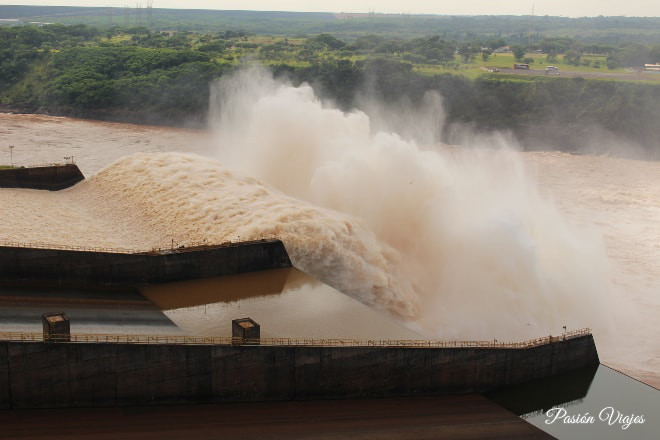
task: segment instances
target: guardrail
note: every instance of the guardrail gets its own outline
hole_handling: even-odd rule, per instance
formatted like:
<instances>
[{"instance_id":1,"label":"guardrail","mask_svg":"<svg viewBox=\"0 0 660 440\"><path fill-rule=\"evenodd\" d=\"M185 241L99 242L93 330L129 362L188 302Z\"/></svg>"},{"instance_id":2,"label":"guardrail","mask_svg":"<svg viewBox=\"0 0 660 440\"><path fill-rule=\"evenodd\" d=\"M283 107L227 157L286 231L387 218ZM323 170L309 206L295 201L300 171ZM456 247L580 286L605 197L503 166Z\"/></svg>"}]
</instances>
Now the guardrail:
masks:
<instances>
[{"instance_id":1,"label":"guardrail","mask_svg":"<svg viewBox=\"0 0 660 440\"><path fill-rule=\"evenodd\" d=\"M549 336L521 342L475 341L443 341L421 340L367 340L345 339L277 338L247 339L226 337L185 336L175 335L82 334L60 335L48 335L48 342L95 343L138 344L209 345L254 345L294 347L298 346L321 347L370 347L393 348L494 348L525 349L584 336L591 334L589 327L578 330L566 332L558 336ZM0 332L0 341L26 341L41 342L45 340L42 333Z\"/></svg>"},{"instance_id":2,"label":"guardrail","mask_svg":"<svg viewBox=\"0 0 660 440\"><path fill-rule=\"evenodd\" d=\"M144 252L135 249L121 248L94 247L78 246L64 245L44 243L34 242L24 242L0 241L0 246L4 247L23 248L58 250L83 251L93 252L116 253L121 253L134 254Z\"/></svg>"},{"instance_id":3,"label":"guardrail","mask_svg":"<svg viewBox=\"0 0 660 440\"><path fill-rule=\"evenodd\" d=\"M88 252L113 253L120 254L156 254L164 252L187 252L199 249L200 250L211 248L225 247L263 242L276 239L277 238L260 238L242 241L227 241L217 244L211 243L206 241L200 242L192 242L180 243L174 242L161 246L155 246L150 249L143 249L125 248L76 246L36 242L0 241L0 247L26 248L37 249L60 250Z\"/></svg>"},{"instance_id":4,"label":"guardrail","mask_svg":"<svg viewBox=\"0 0 660 440\"><path fill-rule=\"evenodd\" d=\"M21 168L28 169L37 168L58 167L65 166L78 165L74 162L68 162L64 163L60 162L54 162L50 163L27 164L19 164L15 163L12 165L16 168Z\"/></svg>"}]
</instances>

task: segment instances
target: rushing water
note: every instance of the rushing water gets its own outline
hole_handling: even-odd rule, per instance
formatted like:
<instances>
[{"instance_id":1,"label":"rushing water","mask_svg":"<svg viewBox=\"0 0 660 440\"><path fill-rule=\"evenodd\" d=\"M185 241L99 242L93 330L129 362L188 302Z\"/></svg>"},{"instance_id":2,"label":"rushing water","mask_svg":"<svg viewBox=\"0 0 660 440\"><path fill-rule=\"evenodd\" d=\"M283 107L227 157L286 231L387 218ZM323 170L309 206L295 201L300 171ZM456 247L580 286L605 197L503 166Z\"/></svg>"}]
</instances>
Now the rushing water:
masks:
<instances>
[{"instance_id":1,"label":"rushing water","mask_svg":"<svg viewBox=\"0 0 660 440\"><path fill-rule=\"evenodd\" d=\"M251 167L225 151L217 155L217 141L204 132L29 115L0 115L1 149L13 144L13 163L25 165L59 161L71 155L89 180L63 192L0 189L0 240L145 249L203 241L216 242L273 236L282 238L297 267L357 299L352 313L335 313L340 324L348 326L368 311L360 302L387 313L425 337L461 339L524 339L588 325L593 327L602 361L654 385L660 384L660 342L656 339L660 325L660 163L589 155L579 156L555 152L523 153L437 147L433 151L418 149L415 144L387 134L371 135L365 116L324 109L302 91L281 90L286 96L260 102L251 127L240 126ZM207 324L230 317L226 305L173 309L165 313L183 330L224 328ZM311 115L300 143L286 136L295 129L290 120L271 117L278 99L292 100L300 118ZM254 146L269 142L290 147L284 159ZM330 309L348 304L318 292L310 295ZM261 302L262 314L272 310L286 311L272 297ZM321 141L334 143L301 153L301 146L317 145ZM302 302L299 290L293 289L287 301ZM179 152L220 156L223 162ZM272 336L292 336L284 325ZM0 163L9 162L9 149L1 153ZM330 131L319 133L323 124L330 124ZM368 146L363 150L354 150L355 143Z\"/></svg>"}]
</instances>

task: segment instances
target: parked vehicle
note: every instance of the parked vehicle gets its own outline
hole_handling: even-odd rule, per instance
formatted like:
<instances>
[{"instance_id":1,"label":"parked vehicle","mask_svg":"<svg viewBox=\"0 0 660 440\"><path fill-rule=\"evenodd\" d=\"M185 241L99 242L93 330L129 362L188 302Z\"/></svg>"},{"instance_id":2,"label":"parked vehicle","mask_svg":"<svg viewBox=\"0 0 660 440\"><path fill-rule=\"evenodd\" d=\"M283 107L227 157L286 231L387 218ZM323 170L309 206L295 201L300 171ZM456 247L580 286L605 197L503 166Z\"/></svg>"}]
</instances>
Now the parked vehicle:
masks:
<instances>
[{"instance_id":1,"label":"parked vehicle","mask_svg":"<svg viewBox=\"0 0 660 440\"><path fill-rule=\"evenodd\" d=\"M545 73L546 75L551 74L558 75L560 74L559 69L558 67L554 66L546 66L545 71Z\"/></svg>"}]
</instances>

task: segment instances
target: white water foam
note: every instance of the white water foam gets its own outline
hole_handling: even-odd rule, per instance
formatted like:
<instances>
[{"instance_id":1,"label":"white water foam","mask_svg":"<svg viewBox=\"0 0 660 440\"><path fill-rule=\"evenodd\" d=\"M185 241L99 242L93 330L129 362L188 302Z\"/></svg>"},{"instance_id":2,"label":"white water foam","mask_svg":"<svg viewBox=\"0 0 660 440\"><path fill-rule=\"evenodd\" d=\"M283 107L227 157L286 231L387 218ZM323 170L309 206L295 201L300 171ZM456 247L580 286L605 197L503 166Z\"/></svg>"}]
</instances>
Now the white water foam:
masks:
<instances>
[{"instance_id":1,"label":"white water foam","mask_svg":"<svg viewBox=\"0 0 660 440\"><path fill-rule=\"evenodd\" d=\"M296 198L359 218L375 235L378 246L361 247L363 259L379 258L383 245L395 251L386 258L393 263L374 279L380 279L396 267L395 280L409 280L417 303L414 323L428 336L474 338L518 338L533 334L559 333L564 325L572 328L587 326L605 327L610 290L607 258L600 235L588 227L568 224L551 203L539 195L536 182L528 175L517 153L506 147L506 136L473 137L471 148L449 148L436 145L420 145L389 132L371 130L369 117L360 111L345 113L321 103L309 86L294 87L275 81L265 72L252 70L221 81L213 88L212 113L218 135L218 157L232 168L259 179ZM352 280L349 273L334 272L329 284L353 285L361 292L373 290L368 280ZM311 246L322 244L327 237L307 237ZM428 126L410 127L407 132L424 134ZM342 235L334 238L339 248L348 246Z\"/></svg>"},{"instance_id":2,"label":"white water foam","mask_svg":"<svg viewBox=\"0 0 660 440\"><path fill-rule=\"evenodd\" d=\"M138 155L120 160L90 180L63 192L0 189L0 239L91 246L117 246L144 249L202 241L222 241L281 234L298 265L337 286L342 282L352 296L398 315L431 338L519 339L559 333L563 324L570 328L593 326L602 361L657 385L660 348L657 342L660 282L660 163L550 152L528 153L478 148L509 143L506 137L484 137L465 140L472 148L453 148L408 142L381 129L386 125L360 113L345 114L319 103L309 88L292 89L268 79L244 109L234 128L225 126L216 154L224 163L197 156L174 154ZM0 131L22 163L50 161L52 144L59 149L54 158L73 153L87 176L120 155L137 151L209 151L200 147L203 135L188 131L26 115L0 115ZM400 119L411 125L403 137L416 139L413 114ZM260 179L239 177L229 166ZM288 164L296 159L305 179ZM247 141L264 141L264 152ZM298 160L298 150L305 148L307 160ZM617 331L608 336L603 330L609 327ZM299 213L290 215L276 214L284 210ZM294 195L285 197L275 186Z\"/></svg>"}]
</instances>

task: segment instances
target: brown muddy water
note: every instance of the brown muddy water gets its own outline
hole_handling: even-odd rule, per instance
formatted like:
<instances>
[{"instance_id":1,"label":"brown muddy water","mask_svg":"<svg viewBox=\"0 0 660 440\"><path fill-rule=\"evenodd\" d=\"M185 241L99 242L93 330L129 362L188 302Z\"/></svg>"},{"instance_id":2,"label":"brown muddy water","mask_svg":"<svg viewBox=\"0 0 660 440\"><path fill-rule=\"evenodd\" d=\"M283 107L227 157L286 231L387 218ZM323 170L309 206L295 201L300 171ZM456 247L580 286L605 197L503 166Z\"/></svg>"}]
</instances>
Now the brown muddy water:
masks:
<instances>
[{"instance_id":1,"label":"brown muddy water","mask_svg":"<svg viewBox=\"0 0 660 440\"><path fill-rule=\"evenodd\" d=\"M554 299L552 295L506 298L511 292L539 284L526 279L525 254L507 254L509 242L496 240L483 246L501 247L502 258L518 265L508 272L495 268L491 279L513 288L508 290L493 286L496 298L489 291L442 296L456 286L456 280L476 278L492 269L492 260L483 256L470 260L470 270L440 289L431 301L424 288L438 280L405 267L409 253L419 249L414 240L402 240L378 229L377 220L363 221L337 212L336 204L324 209L309 201L310 197L285 191L278 183L268 184L226 169L211 156L215 141L209 132L100 122L46 116L1 114L0 119L0 165L10 161L9 145L13 145L13 164L26 165L60 162L71 155L88 179L75 187L59 192L0 188L0 241L118 247L145 249L205 241L220 242L265 237L281 237L299 271L268 275L265 287L262 278L191 282L187 284L146 289L143 293L170 319L162 320L146 309L130 318L134 324L130 331L143 332L228 335L230 319L248 314L261 323L266 336L401 339L417 338L518 340L560 332L562 322L572 328L592 326L602 362L655 386L660 386L660 207L660 162L555 152L507 153L522 165L546 207L550 205L567 224L588 230L589 239L603 244L606 265L594 257L593 278L603 279L603 285L576 282L575 291L552 279L543 288L561 290ZM104 318L90 327L101 333L118 333L117 320L133 307L115 308L115 314L95 313ZM567 271L564 278L576 277L561 261L571 258L564 251L544 254L544 261L559 261L555 267ZM34 324L2 318L3 329L31 330ZM578 271L589 272L589 252L583 253L576 241L576 254L585 256ZM13 304L8 315L25 316L27 304ZM450 165L469 159L452 150L446 154ZM455 274L464 269L449 257L445 260ZM152 324L139 328L142 317ZM511 279L511 273L520 273L520 279Z\"/></svg>"}]
</instances>

